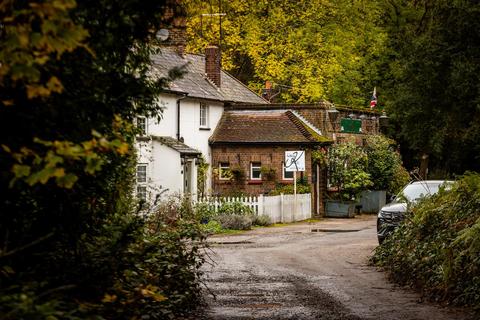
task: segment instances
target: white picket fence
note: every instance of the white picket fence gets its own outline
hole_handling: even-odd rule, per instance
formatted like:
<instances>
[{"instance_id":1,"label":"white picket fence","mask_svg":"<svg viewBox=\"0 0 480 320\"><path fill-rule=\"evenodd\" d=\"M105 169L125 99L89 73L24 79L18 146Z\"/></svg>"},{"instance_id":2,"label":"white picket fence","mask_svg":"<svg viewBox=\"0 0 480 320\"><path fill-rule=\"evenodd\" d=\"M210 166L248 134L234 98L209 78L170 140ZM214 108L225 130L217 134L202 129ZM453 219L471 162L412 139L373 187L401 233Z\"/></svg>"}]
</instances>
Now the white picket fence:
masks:
<instances>
[{"instance_id":1,"label":"white picket fence","mask_svg":"<svg viewBox=\"0 0 480 320\"><path fill-rule=\"evenodd\" d=\"M284 195L282 194L277 196L265 196L261 195L257 196L239 197L205 197L197 200L199 201L197 202L210 204L215 211L225 202L240 202L251 208L256 215L268 215L273 223L302 221L311 218L311 194Z\"/></svg>"}]
</instances>

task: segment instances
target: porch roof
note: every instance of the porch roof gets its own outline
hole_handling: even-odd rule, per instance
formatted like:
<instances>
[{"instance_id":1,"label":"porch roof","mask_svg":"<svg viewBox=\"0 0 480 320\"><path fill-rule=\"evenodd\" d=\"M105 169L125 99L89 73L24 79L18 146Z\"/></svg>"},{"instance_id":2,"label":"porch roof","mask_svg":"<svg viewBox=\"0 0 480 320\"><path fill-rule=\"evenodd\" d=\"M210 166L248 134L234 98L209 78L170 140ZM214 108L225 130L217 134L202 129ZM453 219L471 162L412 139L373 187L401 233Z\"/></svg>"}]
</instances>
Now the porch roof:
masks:
<instances>
[{"instance_id":1,"label":"porch roof","mask_svg":"<svg viewBox=\"0 0 480 320\"><path fill-rule=\"evenodd\" d=\"M202 152L198 150L193 148L178 140L172 137L166 136L156 136L152 135L152 140L157 141L177 151L182 155L189 156L200 156Z\"/></svg>"}]
</instances>

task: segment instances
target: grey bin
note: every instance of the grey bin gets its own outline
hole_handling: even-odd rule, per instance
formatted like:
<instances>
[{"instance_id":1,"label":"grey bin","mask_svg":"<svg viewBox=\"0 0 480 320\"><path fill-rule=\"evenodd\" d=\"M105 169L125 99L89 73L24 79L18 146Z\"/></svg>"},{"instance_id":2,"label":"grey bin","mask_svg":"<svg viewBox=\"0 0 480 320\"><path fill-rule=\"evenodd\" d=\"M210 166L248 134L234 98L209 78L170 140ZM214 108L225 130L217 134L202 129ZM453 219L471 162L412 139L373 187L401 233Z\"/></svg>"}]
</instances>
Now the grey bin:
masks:
<instances>
[{"instance_id":1,"label":"grey bin","mask_svg":"<svg viewBox=\"0 0 480 320\"><path fill-rule=\"evenodd\" d=\"M352 201L341 201L327 200L326 203L325 217L346 218L353 218L355 215L355 207L356 203Z\"/></svg>"},{"instance_id":2,"label":"grey bin","mask_svg":"<svg viewBox=\"0 0 480 320\"><path fill-rule=\"evenodd\" d=\"M377 213L386 203L386 190L377 190L375 191L363 191L360 196L361 212L364 213Z\"/></svg>"}]
</instances>

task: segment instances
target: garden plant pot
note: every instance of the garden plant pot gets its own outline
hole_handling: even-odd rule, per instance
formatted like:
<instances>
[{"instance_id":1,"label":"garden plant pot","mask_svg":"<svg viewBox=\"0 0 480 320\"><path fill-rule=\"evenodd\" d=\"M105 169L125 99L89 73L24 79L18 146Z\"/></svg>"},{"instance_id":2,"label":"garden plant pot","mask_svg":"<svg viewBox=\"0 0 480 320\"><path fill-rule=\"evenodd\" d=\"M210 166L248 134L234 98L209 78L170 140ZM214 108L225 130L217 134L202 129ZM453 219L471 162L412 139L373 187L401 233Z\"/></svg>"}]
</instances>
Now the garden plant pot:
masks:
<instances>
[{"instance_id":1,"label":"garden plant pot","mask_svg":"<svg viewBox=\"0 0 480 320\"><path fill-rule=\"evenodd\" d=\"M356 203L353 201L327 200L326 203L325 216L327 217L346 218L353 218L355 215L355 207Z\"/></svg>"}]
</instances>

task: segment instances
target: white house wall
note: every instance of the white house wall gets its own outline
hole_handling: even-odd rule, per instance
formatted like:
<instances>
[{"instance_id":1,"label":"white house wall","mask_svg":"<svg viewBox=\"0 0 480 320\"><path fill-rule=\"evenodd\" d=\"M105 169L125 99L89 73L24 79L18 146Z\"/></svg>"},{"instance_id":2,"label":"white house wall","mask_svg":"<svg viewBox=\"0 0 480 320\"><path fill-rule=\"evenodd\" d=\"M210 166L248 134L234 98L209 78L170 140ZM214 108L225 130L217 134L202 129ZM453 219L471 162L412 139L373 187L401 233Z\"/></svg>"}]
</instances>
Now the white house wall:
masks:
<instances>
[{"instance_id":1,"label":"white house wall","mask_svg":"<svg viewBox=\"0 0 480 320\"><path fill-rule=\"evenodd\" d=\"M212 135L223 113L223 103L203 101L209 106L208 117L208 122L210 130L200 129L200 105L201 101L188 97L180 101L180 134L185 144L202 152L202 154L207 163L211 164L211 151L208 142L209 137ZM164 146L160 148L155 147L153 157L149 157L153 167L157 168L160 162L163 166L167 161L162 160L168 158L168 170L160 170L154 169L152 172L152 177L154 184L164 186L172 191L182 190L182 183L183 177L179 175L181 171L180 160L170 161L175 153L179 160L179 153L168 147ZM162 120L159 122L152 118L147 120L147 135L166 136L177 138L177 99L181 97L169 94L162 94L158 100L163 108ZM211 186L210 173L207 179L207 186ZM140 158L145 157L140 150ZM154 146L160 145L157 141Z\"/></svg>"},{"instance_id":2,"label":"white house wall","mask_svg":"<svg viewBox=\"0 0 480 320\"><path fill-rule=\"evenodd\" d=\"M177 115L176 106L176 100L175 96L171 95L163 95L159 97L158 102L163 110L162 115L162 119L158 122L152 118L148 119L147 133L152 135L176 137L176 128L177 124L176 119Z\"/></svg>"},{"instance_id":3,"label":"white house wall","mask_svg":"<svg viewBox=\"0 0 480 320\"><path fill-rule=\"evenodd\" d=\"M183 193L183 175L181 161L179 153L174 150L155 141L152 142L153 147L152 154L154 161L150 162L151 167L150 171L151 175L149 180L151 189L154 194L159 193L167 189L169 190L165 194Z\"/></svg>"}]
</instances>

